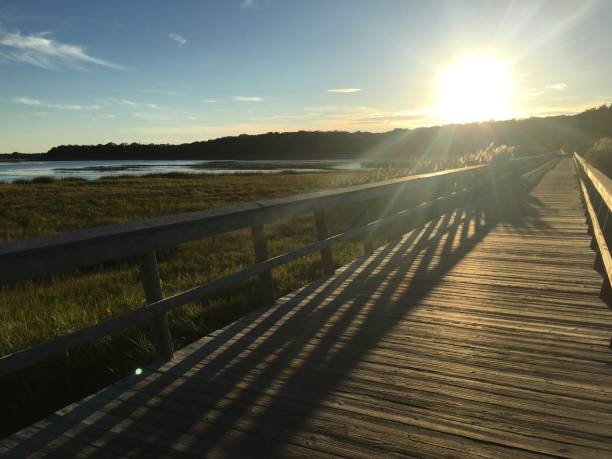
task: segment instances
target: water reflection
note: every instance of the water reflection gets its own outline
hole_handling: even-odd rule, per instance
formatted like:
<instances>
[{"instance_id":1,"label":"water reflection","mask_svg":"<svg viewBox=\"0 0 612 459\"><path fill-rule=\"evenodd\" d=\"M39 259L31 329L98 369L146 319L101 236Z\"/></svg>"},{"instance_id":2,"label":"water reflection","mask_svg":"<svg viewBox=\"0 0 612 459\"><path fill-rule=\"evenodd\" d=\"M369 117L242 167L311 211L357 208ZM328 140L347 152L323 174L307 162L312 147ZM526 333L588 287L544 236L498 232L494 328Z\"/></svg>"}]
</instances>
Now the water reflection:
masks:
<instances>
[{"instance_id":1,"label":"water reflection","mask_svg":"<svg viewBox=\"0 0 612 459\"><path fill-rule=\"evenodd\" d=\"M304 172L315 172L332 169L353 170L362 168L358 161L334 160L313 161L309 160L283 161L272 160L252 161L241 161L225 160L221 161L183 160L174 161L162 160L118 160L112 161L104 160L102 161L34 161L0 162L0 182L12 182L18 180L29 180L38 177L50 177L59 178L76 177L91 180L106 176L159 174L176 172L187 173L204 173L217 174L240 173L277 173L285 171Z\"/></svg>"}]
</instances>

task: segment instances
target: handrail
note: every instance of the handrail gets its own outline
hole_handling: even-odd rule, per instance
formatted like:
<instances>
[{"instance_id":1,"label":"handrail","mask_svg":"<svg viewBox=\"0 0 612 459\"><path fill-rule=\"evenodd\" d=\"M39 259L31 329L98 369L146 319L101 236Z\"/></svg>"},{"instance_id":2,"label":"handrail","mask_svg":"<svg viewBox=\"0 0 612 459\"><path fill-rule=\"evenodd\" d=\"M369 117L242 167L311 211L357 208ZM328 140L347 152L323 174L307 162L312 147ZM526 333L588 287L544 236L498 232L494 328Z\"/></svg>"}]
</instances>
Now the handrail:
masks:
<instances>
[{"instance_id":1,"label":"handrail","mask_svg":"<svg viewBox=\"0 0 612 459\"><path fill-rule=\"evenodd\" d=\"M582 199L585 209L585 215L588 226L589 234L592 234L591 248L597 251L594 264L594 268L602 274L603 280L600 296L608 305L612 305L612 258L609 247L612 242L612 225L610 213L612 206L612 180L603 173L590 164L578 153L574 153L574 158Z\"/></svg>"},{"instance_id":2,"label":"handrail","mask_svg":"<svg viewBox=\"0 0 612 459\"><path fill-rule=\"evenodd\" d=\"M0 244L0 285L30 279L43 278L52 274L119 259L123 259L149 251L171 248L179 244L256 225L261 225L334 206L375 199L387 195L409 192L434 179L446 180L476 174L487 169L488 165L479 165L465 168L388 180L381 182L323 191L276 199L246 203L232 206L147 219L121 224L117 224L66 232L48 236L42 236L7 242Z\"/></svg>"},{"instance_id":3,"label":"handrail","mask_svg":"<svg viewBox=\"0 0 612 459\"><path fill-rule=\"evenodd\" d=\"M387 181L234 206L82 230L0 244L0 284L8 284L23 280L44 277L67 270L137 255L147 302L145 306L66 335L37 344L0 358L0 375L10 373L92 340L144 322L151 323L155 348L160 357L171 360L173 351L166 313L180 306L201 299L254 276L260 276L264 303L274 301L271 269L317 251L321 253L325 276L333 273L333 260L330 247L338 242L363 238L365 253L371 252L369 234L381 227L410 220L415 225L458 205L463 198L482 191L497 181L503 181L537 168L555 158L557 154L547 154L505 162L501 165L487 164ZM163 299L155 251L204 237L249 227L251 228L257 263L241 271ZM409 197L417 193L426 192L426 200L408 208L395 209L390 213L370 217L359 225L339 234L329 235L324 210L334 206L362 203L367 217L369 202L389 195ZM287 253L269 259L263 224L314 212L318 241Z\"/></svg>"}]
</instances>

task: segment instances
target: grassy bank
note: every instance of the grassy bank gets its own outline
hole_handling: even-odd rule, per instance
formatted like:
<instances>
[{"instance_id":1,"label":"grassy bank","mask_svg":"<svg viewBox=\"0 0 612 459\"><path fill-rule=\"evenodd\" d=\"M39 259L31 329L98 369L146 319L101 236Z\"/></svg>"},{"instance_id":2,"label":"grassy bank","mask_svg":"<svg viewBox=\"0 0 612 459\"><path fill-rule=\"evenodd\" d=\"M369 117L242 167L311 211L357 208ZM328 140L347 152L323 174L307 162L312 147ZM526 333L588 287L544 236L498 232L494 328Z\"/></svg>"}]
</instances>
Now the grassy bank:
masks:
<instances>
[{"instance_id":1,"label":"grassy bank","mask_svg":"<svg viewBox=\"0 0 612 459\"><path fill-rule=\"evenodd\" d=\"M81 228L204 209L380 180L398 174L393 171L381 172L355 172L220 176L212 175L107 178L95 181L41 181L34 183L0 184L0 240L11 240ZM36 282L24 282L0 289L0 354L4 355L38 342L68 333L142 305L144 298L136 264L131 259L94 267ZM0 402L7 414L0 418L0 435L5 434L128 373L152 360L152 349L146 328L135 328L112 337L104 338L45 363L0 380ZM220 236L192 242L158 254L165 296L219 278L255 262L249 229L245 229ZM179 309L170 315L170 324L175 342L178 348L260 306L257 280L253 280L231 291ZM291 250L314 240L313 218L307 215L292 220L279 222L266 228L269 235L269 248L272 256ZM279 294L291 291L321 275L319 255L313 255L274 270L272 274ZM342 244L334 248L336 264L344 264L362 252L358 244ZM349 225L358 213L345 209L332 215L331 228L338 231Z\"/></svg>"}]
</instances>

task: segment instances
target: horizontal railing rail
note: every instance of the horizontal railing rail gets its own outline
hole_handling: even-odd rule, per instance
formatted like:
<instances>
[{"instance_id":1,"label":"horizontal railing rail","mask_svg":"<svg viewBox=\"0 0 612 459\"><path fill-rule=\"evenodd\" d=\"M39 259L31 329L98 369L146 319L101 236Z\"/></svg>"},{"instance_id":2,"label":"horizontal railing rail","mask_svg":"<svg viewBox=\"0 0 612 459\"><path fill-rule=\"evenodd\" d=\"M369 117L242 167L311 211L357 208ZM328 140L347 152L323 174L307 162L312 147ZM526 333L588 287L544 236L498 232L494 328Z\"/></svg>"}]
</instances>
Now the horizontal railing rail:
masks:
<instances>
[{"instance_id":1,"label":"horizontal railing rail","mask_svg":"<svg viewBox=\"0 0 612 459\"><path fill-rule=\"evenodd\" d=\"M82 230L0 244L0 284L10 284L25 280L42 278L63 272L115 260L137 256L147 305L63 336L40 343L0 358L0 375L8 374L95 339L146 322L152 325L153 342L159 358L172 359L173 347L166 313L181 306L204 298L255 276L259 276L264 303L271 304L275 297L271 270L298 258L317 252L321 254L323 273L327 276L334 274L334 265L331 247L339 242L358 239L363 241L365 253L371 253L371 233L383 227L400 223L411 222L412 227L460 204L462 200L479 193L493 184L533 170L556 158L556 153L526 158L414 176L381 182L208 210ZM164 299L155 252L191 241L244 228L251 228L256 263L243 270ZM264 225L309 213L314 213L317 242L269 259ZM350 205L363 205L361 224L338 234L330 235L326 215L327 208ZM370 202L391 197L395 204L385 213L374 213Z\"/></svg>"},{"instance_id":2,"label":"horizontal railing rail","mask_svg":"<svg viewBox=\"0 0 612 459\"><path fill-rule=\"evenodd\" d=\"M7 242L0 245L0 284L12 283L22 280L46 277L56 273L140 254L147 251L171 248L181 243L257 225L262 225L335 206L370 200L392 194L401 194L416 190L433 179L441 181L460 177L469 178L487 169L486 164L462 169L414 176L375 183L263 201L253 202L232 206L148 219L133 222L65 232L60 234Z\"/></svg>"},{"instance_id":3,"label":"horizontal railing rail","mask_svg":"<svg viewBox=\"0 0 612 459\"><path fill-rule=\"evenodd\" d=\"M602 275L603 279L600 296L608 305L612 306L612 258L609 248L612 243L612 218L610 214L612 207L612 180L603 173L590 164L578 153L574 153L574 157L581 196L585 209L585 216L588 227L588 231L592 236L591 247L596 253L594 268Z\"/></svg>"}]
</instances>

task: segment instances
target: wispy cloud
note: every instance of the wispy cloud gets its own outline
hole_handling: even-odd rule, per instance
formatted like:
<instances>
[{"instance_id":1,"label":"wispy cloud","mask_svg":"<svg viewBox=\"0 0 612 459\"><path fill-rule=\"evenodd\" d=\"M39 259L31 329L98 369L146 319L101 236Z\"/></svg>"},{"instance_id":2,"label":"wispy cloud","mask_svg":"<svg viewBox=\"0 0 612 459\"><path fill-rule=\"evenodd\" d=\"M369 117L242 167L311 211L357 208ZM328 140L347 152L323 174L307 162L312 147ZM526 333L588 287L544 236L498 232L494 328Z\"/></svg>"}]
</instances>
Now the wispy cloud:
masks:
<instances>
[{"instance_id":1,"label":"wispy cloud","mask_svg":"<svg viewBox=\"0 0 612 459\"><path fill-rule=\"evenodd\" d=\"M254 0L243 0L240 5L240 8L248 8L253 6L254 4Z\"/></svg>"},{"instance_id":2,"label":"wispy cloud","mask_svg":"<svg viewBox=\"0 0 612 459\"><path fill-rule=\"evenodd\" d=\"M45 117L50 113L46 111L42 111L40 112L36 112L30 113L26 115L19 115L18 118L21 119L26 119L36 117Z\"/></svg>"},{"instance_id":3,"label":"wispy cloud","mask_svg":"<svg viewBox=\"0 0 612 459\"><path fill-rule=\"evenodd\" d=\"M524 89L519 91L519 95L524 101L530 102L538 100L543 97L549 99L550 99L550 92L561 92L566 90L568 86L566 83L557 83L555 84L551 84L540 87Z\"/></svg>"},{"instance_id":4,"label":"wispy cloud","mask_svg":"<svg viewBox=\"0 0 612 459\"><path fill-rule=\"evenodd\" d=\"M36 35L22 35L18 33L0 33L0 56L10 60L25 63L50 70L54 70L64 67L77 68L84 64L91 64L116 69L126 70L128 68L103 59L97 58L87 53L83 47L59 42L49 37L49 33L43 33Z\"/></svg>"},{"instance_id":5,"label":"wispy cloud","mask_svg":"<svg viewBox=\"0 0 612 459\"><path fill-rule=\"evenodd\" d=\"M162 122L173 121L173 118L168 117L163 115L146 113L133 113L132 116L136 118L142 119L147 121L156 122Z\"/></svg>"},{"instance_id":6,"label":"wispy cloud","mask_svg":"<svg viewBox=\"0 0 612 459\"><path fill-rule=\"evenodd\" d=\"M178 47L183 47L186 43L187 45L187 40L182 36L180 34L174 33L168 33L167 36L171 39L177 43Z\"/></svg>"},{"instance_id":7,"label":"wispy cloud","mask_svg":"<svg viewBox=\"0 0 612 459\"><path fill-rule=\"evenodd\" d=\"M545 89L537 88L533 88L531 89L526 89L521 91L520 93L523 98L527 100L532 100L537 98L543 95L545 91L543 90Z\"/></svg>"},{"instance_id":8,"label":"wispy cloud","mask_svg":"<svg viewBox=\"0 0 612 459\"><path fill-rule=\"evenodd\" d=\"M363 90L360 88L337 88L333 89L327 89L327 92L334 93L351 93L360 92Z\"/></svg>"},{"instance_id":9,"label":"wispy cloud","mask_svg":"<svg viewBox=\"0 0 612 459\"><path fill-rule=\"evenodd\" d=\"M201 102L206 103L216 103L216 100L210 99L201 99Z\"/></svg>"},{"instance_id":10,"label":"wispy cloud","mask_svg":"<svg viewBox=\"0 0 612 459\"><path fill-rule=\"evenodd\" d=\"M259 121L285 121L302 120L306 119L310 116L306 114L295 115L291 114L282 115L284 114L279 114L275 115L267 115L249 116L244 119Z\"/></svg>"},{"instance_id":11,"label":"wispy cloud","mask_svg":"<svg viewBox=\"0 0 612 459\"><path fill-rule=\"evenodd\" d=\"M423 123L431 120L432 116L431 110L425 109L421 109L419 110L391 111L377 111L369 113L367 115L356 118L353 120L356 122L371 124L382 124L407 123L407 125L414 125L414 123Z\"/></svg>"},{"instance_id":12,"label":"wispy cloud","mask_svg":"<svg viewBox=\"0 0 612 459\"><path fill-rule=\"evenodd\" d=\"M40 100L28 97L16 97L14 100L15 103L36 107L50 108L54 109L74 111L93 110L97 110L101 108L99 105L83 105L61 104L50 103L44 102Z\"/></svg>"},{"instance_id":13,"label":"wispy cloud","mask_svg":"<svg viewBox=\"0 0 612 459\"><path fill-rule=\"evenodd\" d=\"M263 101L263 98L255 96L233 96L233 99L237 101L254 102L258 102Z\"/></svg>"},{"instance_id":14,"label":"wispy cloud","mask_svg":"<svg viewBox=\"0 0 612 459\"><path fill-rule=\"evenodd\" d=\"M546 85L545 88L546 89L553 90L562 91L566 90L568 85L565 83L559 83L555 84Z\"/></svg>"},{"instance_id":15,"label":"wispy cloud","mask_svg":"<svg viewBox=\"0 0 612 459\"><path fill-rule=\"evenodd\" d=\"M156 105L157 104L136 102L126 99L122 99L121 102L132 107L141 108L157 109L160 107Z\"/></svg>"},{"instance_id":16,"label":"wispy cloud","mask_svg":"<svg viewBox=\"0 0 612 459\"><path fill-rule=\"evenodd\" d=\"M176 96L181 94L180 92L176 91L163 90L155 89L144 89L139 91L142 93L149 94L154 94L172 96Z\"/></svg>"},{"instance_id":17,"label":"wispy cloud","mask_svg":"<svg viewBox=\"0 0 612 459\"><path fill-rule=\"evenodd\" d=\"M314 112L319 113L323 112L332 113L356 113L371 112L376 111L376 108L365 106L350 106L328 105L321 105L317 106L311 106L303 107L303 110L310 112Z\"/></svg>"}]
</instances>

